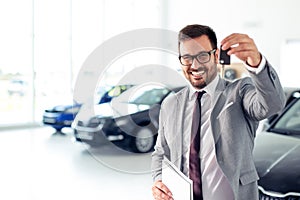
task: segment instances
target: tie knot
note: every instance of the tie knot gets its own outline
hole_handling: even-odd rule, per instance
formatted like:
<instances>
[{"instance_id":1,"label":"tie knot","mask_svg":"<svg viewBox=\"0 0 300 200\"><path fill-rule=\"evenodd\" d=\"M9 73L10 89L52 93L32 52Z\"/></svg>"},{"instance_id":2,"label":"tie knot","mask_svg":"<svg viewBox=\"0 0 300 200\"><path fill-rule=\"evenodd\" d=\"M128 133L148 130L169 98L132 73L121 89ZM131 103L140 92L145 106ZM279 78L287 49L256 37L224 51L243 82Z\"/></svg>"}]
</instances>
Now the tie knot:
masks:
<instances>
[{"instance_id":1,"label":"tie knot","mask_svg":"<svg viewBox=\"0 0 300 200\"><path fill-rule=\"evenodd\" d=\"M197 91L197 96L198 102L206 92L204 91L200 91L198 93Z\"/></svg>"}]
</instances>

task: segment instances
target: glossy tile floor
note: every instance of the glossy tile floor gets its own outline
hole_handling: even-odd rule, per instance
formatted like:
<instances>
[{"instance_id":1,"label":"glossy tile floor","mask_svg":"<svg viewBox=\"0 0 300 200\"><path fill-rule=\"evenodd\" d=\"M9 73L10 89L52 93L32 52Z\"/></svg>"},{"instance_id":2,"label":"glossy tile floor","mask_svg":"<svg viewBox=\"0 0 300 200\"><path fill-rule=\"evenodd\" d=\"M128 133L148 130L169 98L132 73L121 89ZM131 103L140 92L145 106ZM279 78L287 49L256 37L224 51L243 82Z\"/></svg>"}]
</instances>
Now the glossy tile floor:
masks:
<instances>
[{"instance_id":1,"label":"glossy tile floor","mask_svg":"<svg viewBox=\"0 0 300 200\"><path fill-rule=\"evenodd\" d=\"M99 148L90 148L73 140L73 134L71 130L64 130L64 134L59 134L49 127L32 128L0 131L0 199L7 200L70 200L102 200L106 199L111 200L152 200L151 189L152 183L150 169L151 154L134 154L123 151L110 144L104 144Z\"/></svg>"}]
</instances>

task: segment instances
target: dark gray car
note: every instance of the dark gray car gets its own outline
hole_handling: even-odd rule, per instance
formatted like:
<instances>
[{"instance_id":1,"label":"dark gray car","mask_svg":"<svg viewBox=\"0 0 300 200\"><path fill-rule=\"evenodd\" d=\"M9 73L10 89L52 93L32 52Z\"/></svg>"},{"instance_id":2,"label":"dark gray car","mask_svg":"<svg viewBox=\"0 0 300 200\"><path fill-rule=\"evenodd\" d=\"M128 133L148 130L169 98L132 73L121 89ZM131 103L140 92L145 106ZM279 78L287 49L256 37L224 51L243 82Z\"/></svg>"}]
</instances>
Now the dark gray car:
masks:
<instances>
[{"instance_id":1,"label":"dark gray car","mask_svg":"<svg viewBox=\"0 0 300 200\"><path fill-rule=\"evenodd\" d=\"M289 102L283 113L282 113L274 119L267 130L258 134L256 140L254 151L254 155L255 163L260 179L258 182L259 186L260 200L300 200L300 93L295 91L289 100Z\"/></svg>"},{"instance_id":2,"label":"dark gray car","mask_svg":"<svg viewBox=\"0 0 300 200\"><path fill-rule=\"evenodd\" d=\"M113 102L97 105L94 109L94 115L84 116L86 117L80 117L80 112L72 126L74 128L75 140L86 143L92 146L101 146L105 140L107 140L125 149L140 153L145 153L151 151L156 141L158 126L158 121L160 109L160 105L165 98L175 92L182 88L175 88L171 89L166 87L154 85L147 85L143 86L136 86L131 88L112 101Z\"/></svg>"}]
</instances>

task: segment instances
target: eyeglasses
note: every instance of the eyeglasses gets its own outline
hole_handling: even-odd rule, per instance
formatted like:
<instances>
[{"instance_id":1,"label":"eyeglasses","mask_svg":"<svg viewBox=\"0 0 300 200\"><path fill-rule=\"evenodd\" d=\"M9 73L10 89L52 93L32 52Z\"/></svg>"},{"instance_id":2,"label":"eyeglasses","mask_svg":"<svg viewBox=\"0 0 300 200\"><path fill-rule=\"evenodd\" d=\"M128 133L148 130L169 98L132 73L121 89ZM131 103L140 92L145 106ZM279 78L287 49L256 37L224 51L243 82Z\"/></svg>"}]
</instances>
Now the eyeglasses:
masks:
<instances>
[{"instance_id":1,"label":"eyeglasses","mask_svg":"<svg viewBox=\"0 0 300 200\"><path fill-rule=\"evenodd\" d=\"M185 55L181 56L181 54L179 57L180 63L185 66L189 66L193 64L194 59L196 58L196 59L199 64L203 64L206 63L210 61L211 55L212 54L217 50L215 49L212 50L207 52L203 51L205 52L200 52L199 54L195 55Z\"/></svg>"}]
</instances>

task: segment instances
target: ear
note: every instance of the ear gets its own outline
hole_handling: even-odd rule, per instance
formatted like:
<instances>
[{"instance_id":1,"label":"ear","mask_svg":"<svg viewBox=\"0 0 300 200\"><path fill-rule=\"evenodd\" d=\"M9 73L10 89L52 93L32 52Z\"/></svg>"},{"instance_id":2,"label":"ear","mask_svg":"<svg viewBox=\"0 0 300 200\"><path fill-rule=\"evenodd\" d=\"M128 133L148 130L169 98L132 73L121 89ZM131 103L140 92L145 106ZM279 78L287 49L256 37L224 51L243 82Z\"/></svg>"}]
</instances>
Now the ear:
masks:
<instances>
[{"instance_id":1,"label":"ear","mask_svg":"<svg viewBox=\"0 0 300 200\"><path fill-rule=\"evenodd\" d=\"M219 52L220 52L219 48L217 48L215 53L215 57L216 61L215 59L216 63L220 64L219 63Z\"/></svg>"}]
</instances>

